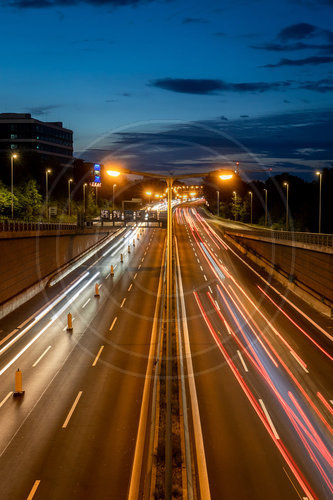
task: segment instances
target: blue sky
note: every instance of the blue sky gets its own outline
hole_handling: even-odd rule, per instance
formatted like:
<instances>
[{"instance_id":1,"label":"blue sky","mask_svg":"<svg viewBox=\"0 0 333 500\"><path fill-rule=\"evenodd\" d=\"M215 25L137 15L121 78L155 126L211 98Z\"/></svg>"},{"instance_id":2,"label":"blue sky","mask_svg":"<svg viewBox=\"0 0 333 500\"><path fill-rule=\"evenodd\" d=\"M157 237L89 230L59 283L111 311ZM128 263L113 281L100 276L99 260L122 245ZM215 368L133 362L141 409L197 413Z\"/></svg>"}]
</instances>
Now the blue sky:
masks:
<instances>
[{"instance_id":1,"label":"blue sky","mask_svg":"<svg viewBox=\"0 0 333 500\"><path fill-rule=\"evenodd\" d=\"M131 167L189 171L239 161L244 171L278 172L287 170L311 178L314 169L330 165L333 160L332 132L333 55L333 0L279 0L229 1L150 0L3 0L0 7L1 112L31 112L34 117L44 120L64 121L64 126L74 129L76 154L95 160L116 159Z\"/></svg>"}]
</instances>

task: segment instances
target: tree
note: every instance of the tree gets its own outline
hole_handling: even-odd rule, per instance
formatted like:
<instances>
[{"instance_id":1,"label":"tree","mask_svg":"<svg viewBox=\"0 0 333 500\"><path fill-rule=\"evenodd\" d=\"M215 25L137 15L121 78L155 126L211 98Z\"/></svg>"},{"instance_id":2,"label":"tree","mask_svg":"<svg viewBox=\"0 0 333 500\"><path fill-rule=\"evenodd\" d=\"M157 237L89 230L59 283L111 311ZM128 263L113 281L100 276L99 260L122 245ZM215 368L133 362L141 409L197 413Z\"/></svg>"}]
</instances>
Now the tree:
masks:
<instances>
[{"instance_id":1,"label":"tree","mask_svg":"<svg viewBox=\"0 0 333 500\"><path fill-rule=\"evenodd\" d=\"M26 184L19 186L15 191L16 197L16 203L14 203L15 214L17 218L26 219L35 219L40 217L42 209L42 197L37 188L37 184L35 180L28 180Z\"/></svg>"},{"instance_id":2,"label":"tree","mask_svg":"<svg viewBox=\"0 0 333 500\"><path fill-rule=\"evenodd\" d=\"M0 215L3 216L10 216L11 208L11 193L4 184L0 181ZM17 199L15 195L14 196L14 204Z\"/></svg>"}]
</instances>

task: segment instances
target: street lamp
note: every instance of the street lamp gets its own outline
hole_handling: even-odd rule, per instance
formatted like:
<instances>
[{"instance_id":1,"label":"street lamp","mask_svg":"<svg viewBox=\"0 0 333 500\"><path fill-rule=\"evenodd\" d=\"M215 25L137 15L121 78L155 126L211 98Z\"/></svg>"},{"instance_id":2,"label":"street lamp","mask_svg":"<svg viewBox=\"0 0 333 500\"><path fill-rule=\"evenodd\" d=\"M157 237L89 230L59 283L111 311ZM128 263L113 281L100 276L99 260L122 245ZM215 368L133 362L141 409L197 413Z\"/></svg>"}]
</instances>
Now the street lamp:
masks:
<instances>
[{"instance_id":1,"label":"street lamp","mask_svg":"<svg viewBox=\"0 0 333 500\"><path fill-rule=\"evenodd\" d=\"M49 174L53 171L51 169L47 169L45 172L46 180L45 179L46 185L46 210L47 218L49 219L48 202L48 178Z\"/></svg>"},{"instance_id":2,"label":"street lamp","mask_svg":"<svg viewBox=\"0 0 333 500\"><path fill-rule=\"evenodd\" d=\"M113 193L112 200L112 211L114 211L114 205L115 193L115 189L117 185L115 184L113 184L113 191L112 195Z\"/></svg>"},{"instance_id":3,"label":"street lamp","mask_svg":"<svg viewBox=\"0 0 333 500\"><path fill-rule=\"evenodd\" d=\"M265 195L265 226L267 226L268 214L268 208L267 201L268 193L267 189L264 189Z\"/></svg>"},{"instance_id":4,"label":"street lamp","mask_svg":"<svg viewBox=\"0 0 333 500\"><path fill-rule=\"evenodd\" d=\"M68 215L71 216L71 190L70 185L72 181L73 183L73 179L68 179Z\"/></svg>"},{"instance_id":5,"label":"street lamp","mask_svg":"<svg viewBox=\"0 0 333 500\"><path fill-rule=\"evenodd\" d=\"M250 191L249 193L250 197L250 224L252 224L252 220L253 208L253 192Z\"/></svg>"},{"instance_id":6,"label":"street lamp","mask_svg":"<svg viewBox=\"0 0 333 500\"><path fill-rule=\"evenodd\" d=\"M236 205L237 201L237 193L238 192L234 191L233 192L235 207L234 219L236 220L237 214L237 209Z\"/></svg>"},{"instance_id":7,"label":"street lamp","mask_svg":"<svg viewBox=\"0 0 333 500\"><path fill-rule=\"evenodd\" d=\"M84 183L83 186L83 206L84 218L86 215L86 191L87 183Z\"/></svg>"},{"instance_id":8,"label":"street lamp","mask_svg":"<svg viewBox=\"0 0 333 500\"><path fill-rule=\"evenodd\" d=\"M11 157L11 217L13 220L14 216L14 202L13 185L13 173L14 159L18 158L17 157L17 154L12 154Z\"/></svg>"},{"instance_id":9,"label":"street lamp","mask_svg":"<svg viewBox=\"0 0 333 500\"><path fill-rule=\"evenodd\" d=\"M287 196L286 201L286 231L290 230L289 229L289 186L288 182L284 182L283 184L286 188L286 192Z\"/></svg>"},{"instance_id":10,"label":"street lamp","mask_svg":"<svg viewBox=\"0 0 333 500\"><path fill-rule=\"evenodd\" d=\"M151 191L147 191L145 194L149 197L149 205L151 202L151 198L152 192Z\"/></svg>"},{"instance_id":11,"label":"street lamp","mask_svg":"<svg viewBox=\"0 0 333 500\"><path fill-rule=\"evenodd\" d=\"M217 217L219 217L219 196L220 194L218 190L216 191L217 197Z\"/></svg>"},{"instance_id":12,"label":"street lamp","mask_svg":"<svg viewBox=\"0 0 333 500\"><path fill-rule=\"evenodd\" d=\"M319 217L318 228L318 232L321 233L321 221L322 203L322 172L318 171L317 170L316 175L319 176Z\"/></svg>"}]
</instances>

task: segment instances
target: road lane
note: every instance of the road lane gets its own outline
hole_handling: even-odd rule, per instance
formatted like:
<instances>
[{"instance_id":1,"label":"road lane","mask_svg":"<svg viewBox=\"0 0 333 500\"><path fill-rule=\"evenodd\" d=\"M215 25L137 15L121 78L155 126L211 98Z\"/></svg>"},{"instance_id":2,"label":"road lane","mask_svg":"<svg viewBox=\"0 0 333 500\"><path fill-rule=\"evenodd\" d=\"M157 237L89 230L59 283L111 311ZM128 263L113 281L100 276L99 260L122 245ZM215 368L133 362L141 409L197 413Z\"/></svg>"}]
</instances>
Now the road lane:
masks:
<instances>
[{"instance_id":1,"label":"road lane","mask_svg":"<svg viewBox=\"0 0 333 500\"><path fill-rule=\"evenodd\" d=\"M104 283L99 298L93 298L94 287L84 292L80 297L73 314L76 318L72 335L62 331L63 321L50 327L45 337L41 336L20 358L26 394L22 400L8 399L0 410L0 422L1 452L0 465L3 479L0 486L0 497L13 499L26 498L37 479L40 483L33 498L126 498L132 463L148 352L160 270L164 236L163 230L157 230L152 241L148 239L154 230L148 230L145 238L137 242L130 255L124 253L124 263L116 269L115 277L105 279L111 267L102 262L97 265ZM81 391L81 395L68 421L66 428L62 428L75 399ZM10 387L13 383L7 371L1 376L5 386ZM32 370L32 365L51 343L52 347ZM147 251L142 267L138 269L144 251ZM110 332L110 326L116 316L117 320ZM119 308L125 295L127 303ZM92 367L98 352L100 357ZM92 298L88 303L88 292Z\"/></svg>"},{"instance_id":2,"label":"road lane","mask_svg":"<svg viewBox=\"0 0 333 500\"><path fill-rule=\"evenodd\" d=\"M194 210L183 209L176 219L180 222L176 231L179 243L185 295L199 403L203 426L209 475L213 498L279 498L282 493L285 498L295 498L295 484L291 489L290 476L296 484L298 494L311 497L328 498L331 486L329 472L331 441L325 425L328 421L327 414L311 400L318 384L325 384L323 389L329 395L332 388L327 380L329 358L303 335L302 339L312 362L312 350L317 363L311 363L311 381L307 380L308 375L302 366L303 360L290 354L298 352L297 344L290 349L289 343L295 332L291 331L290 320L285 330L275 313L281 338L269 330L267 322L257 313L265 310L250 272L246 269L245 277L240 278L240 265L224 243L212 234ZM253 409L240 407L245 394ZM257 302L261 306L256 310L248 310ZM247 424L257 414L256 424ZM233 442L225 446L231 432ZM284 439L277 439L275 432L281 433ZM252 445L260 434L258 446ZM326 374L326 381L321 379L321 372ZM279 430L274 427L273 421L278 422ZM320 363L327 364L322 372ZM275 491L271 491L271 484L275 484ZM221 437L220 446L214 447ZM239 386L243 392L243 399L239 392ZM249 372L244 368L244 358ZM265 460L259 461L264 452ZM270 459L275 463L268 466ZM240 414L244 423L239 422ZM237 351L242 353L243 361Z\"/></svg>"}]
</instances>

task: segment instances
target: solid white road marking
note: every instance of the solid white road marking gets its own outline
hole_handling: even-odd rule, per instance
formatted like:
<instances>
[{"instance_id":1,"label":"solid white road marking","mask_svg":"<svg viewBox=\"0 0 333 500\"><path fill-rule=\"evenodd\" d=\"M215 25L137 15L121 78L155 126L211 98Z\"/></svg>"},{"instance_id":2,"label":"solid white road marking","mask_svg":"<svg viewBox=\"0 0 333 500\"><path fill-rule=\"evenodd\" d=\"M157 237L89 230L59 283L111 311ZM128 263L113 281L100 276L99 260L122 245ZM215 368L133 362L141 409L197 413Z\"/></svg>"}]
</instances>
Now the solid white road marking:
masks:
<instances>
[{"instance_id":1,"label":"solid white road marking","mask_svg":"<svg viewBox=\"0 0 333 500\"><path fill-rule=\"evenodd\" d=\"M260 399L259 398L259 402L261 406L269 424L274 435L276 439L280 439L278 434L276 430L269 414L265 406L264 402Z\"/></svg>"},{"instance_id":2,"label":"solid white road marking","mask_svg":"<svg viewBox=\"0 0 333 500\"><path fill-rule=\"evenodd\" d=\"M13 393L12 390L11 393L10 391L1 402L0 405L0 409L10 397Z\"/></svg>"},{"instance_id":3,"label":"solid white road marking","mask_svg":"<svg viewBox=\"0 0 333 500\"><path fill-rule=\"evenodd\" d=\"M240 359L245 371L248 372L248 369L246 365L242 355L240 351L238 349L237 351L238 355Z\"/></svg>"},{"instance_id":4,"label":"solid white road marking","mask_svg":"<svg viewBox=\"0 0 333 500\"><path fill-rule=\"evenodd\" d=\"M32 366L33 367L35 367L46 354L51 348L51 346L48 346L44 352L42 354Z\"/></svg>"},{"instance_id":5,"label":"solid white road marking","mask_svg":"<svg viewBox=\"0 0 333 500\"><path fill-rule=\"evenodd\" d=\"M125 297L122 302L120 306L120 308L122 308L126 300L126 297Z\"/></svg>"},{"instance_id":6,"label":"solid white road marking","mask_svg":"<svg viewBox=\"0 0 333 500\"><path fill-rule=\"evenodd\" d=\"M28 498L27 496L27 500L32 500L40 483L40 480L36 480L30 492Z\"/></svg>"},{"instance_id":7,"label":"solid white road marking","mask_svg":"<svg viewBox=\"0 0 333 500\"><path fill-rule=\"evenodd\" d=\"M104 348L104 345L102 345L98 352L98 354L97 354L95 359L92 365L93 366L95 366Z\"/></svg>"},{"instance_id":8,"label":"solid white road marking","mask_svg":"<svg viewBox=\"0 0 333 500\"><path fill-rule=\"evenodd\" d=\"M62 427L62 428L66 428L75 409L78 403L83 391L79 391L79 392L73 404L71 409L70 410Z\"/></svg>"},{"instance_id":9,"label":"solid white road marking","mask_svg":"<svg viewBox=\"0 0 333 500\"><path fill-rule=\"evenodd\" d=\"M109 329L110 332L113 328L117 320L117 317L115 317Z\"/></svg>"},{"instance_id":10,"label":"solid white road marking","mask_svg":"<svg viewBox=\"0 0 333 500\"><path fill-rule=\"evenodd\" d=\"M87 304L91 301L91 298L90 298L83 304L82 308L85 308Z\"/></svg>"}]
</instances>

